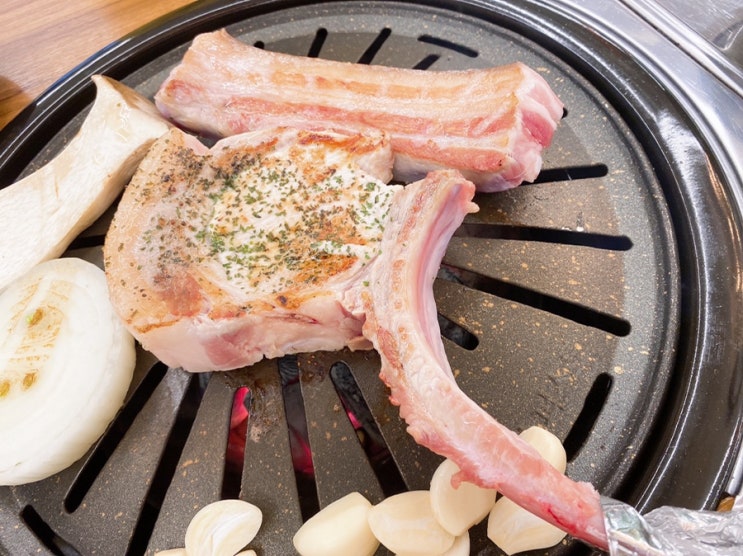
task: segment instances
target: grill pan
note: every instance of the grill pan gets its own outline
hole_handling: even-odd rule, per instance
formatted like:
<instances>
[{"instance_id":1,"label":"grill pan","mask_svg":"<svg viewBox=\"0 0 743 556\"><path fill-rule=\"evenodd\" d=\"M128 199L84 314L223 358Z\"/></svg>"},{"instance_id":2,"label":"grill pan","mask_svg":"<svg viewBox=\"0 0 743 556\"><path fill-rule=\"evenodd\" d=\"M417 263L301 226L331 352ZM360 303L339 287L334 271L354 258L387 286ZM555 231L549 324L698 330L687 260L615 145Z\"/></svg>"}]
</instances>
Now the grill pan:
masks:
<instances>
[{"instance_id":1,"label":"grill pan","mask_svg":"<svg viewBox=\"0 0 743 556\"><path fill-rule=\"evenodd\" d=\"M569 457L568 474L645 511L662 504L711 509L727 491L741 441L740 304L740 206L694 121L643 66L554 4L528 1L350 2L301 3L268 0L249 2L207 2L179 12L112 45L64 77L0 133L0 183L9 183L38 167L59 151L80 125L94 96L89 75L103 72L151 96L195 34L224 26L243 41L272 50L358 62L442 70L523 61L543 74L567 107L537 182L503 193L477 195L480 212L469 216L453 238L434 288L447 353L461 387L500 421L517 432L537 423L563 439ZM252 545L263 555L292 554L291 537L305 519L341 495L358 489L373 502L403 490L426 488L440 458L415 444L407 434L378 377L379 359L374 352L300 354L233 372L193 375L166 367L140 349L134 380L125 404L103 438L76 465L46 480L18 487L0 487L0 552L11 554L141 554L182 545L187 523L200 507L219 498L242 497L264 510L264 525ZM77 239L67 253L98 262L110 212ZM472 554L501 554L486 538L483 524L472 530ZM244 404L251 414L244 428L230 429L232 405L246 393ZM592 549L569 539L547 553L585 555Z\"/></svg>"}]
</instances>

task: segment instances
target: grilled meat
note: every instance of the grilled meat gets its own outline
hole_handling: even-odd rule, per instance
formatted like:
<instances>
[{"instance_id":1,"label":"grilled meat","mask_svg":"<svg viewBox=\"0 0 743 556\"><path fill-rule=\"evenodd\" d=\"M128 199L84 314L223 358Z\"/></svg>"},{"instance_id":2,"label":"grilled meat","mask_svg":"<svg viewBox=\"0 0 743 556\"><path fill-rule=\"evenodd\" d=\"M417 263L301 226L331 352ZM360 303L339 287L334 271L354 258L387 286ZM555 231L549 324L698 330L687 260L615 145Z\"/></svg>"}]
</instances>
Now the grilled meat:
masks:
<instances>
[{"instance_id":1,"label":"grilled meat","mask_svg":"<svg viewBox=\"0 0 743 556\"><path fill-rule=\"evenodd\" d=\"M381 374L415 441L454 461L462 471L461 478L499 491L537 515L576 536L604 548L606 543L599 495L589 484L575 482L558 472L532 448L473 402L456 385L440 337L432 284L449 239L466 214L478 210L472 200L476 187L454 170L438 170L403 188L383 183L392 160L386 135L356 136L282 128L233 136L209 149L177 129L157 141L126 190L106 240L104 256L112 301L132 333L165 363L195 371L230 369L287 353L338 348L376 348L382 359Z\"/></svg>"},{"instance_id":2,"label":"grilled meat","mask_svg":"<svg viewBox=\"0 0 743 556\"><path fill-rule=\"evenodd\" d=\"M322 349L369 348L361 333L362 318L347 311L343 297L357 284L377 255L386 213L399 186L386 186L392 161L387 137L380 133L363 136L284 129L248 133L228 138L208 149L193 137L175 129L154 144L124 193L106 239L104 253L112 300L134 337L168 365L198 371L235 369L268 357Z\"/></svg>"},{"instance_id":3,"label":"grilled meat","mask_svg":"<svg viewBox=\"0 0 743 556\"><path fill-rule=\"evenodd\" d=\"M362 331L380 354L382 365L380 377L390 387L390 400L398 406L411 434L419 444L455 462L462 471L459 478L499 492L536 515L573 535L597 546L606 548L606 536L599 494L588 483L576 483L557 470L523 439L502 425L460 390L452 374L440 336L435 303L431 287L450 238L466 214L476 208L470 201L473 191L465 186L453 187L434 183L433 179L450 180L447 175L431 177L427 188L409 188L396 197L381 245L381 256L369 274L370 288L362 292L359 301L366 319Z\"/></svg>"}]
</instances>

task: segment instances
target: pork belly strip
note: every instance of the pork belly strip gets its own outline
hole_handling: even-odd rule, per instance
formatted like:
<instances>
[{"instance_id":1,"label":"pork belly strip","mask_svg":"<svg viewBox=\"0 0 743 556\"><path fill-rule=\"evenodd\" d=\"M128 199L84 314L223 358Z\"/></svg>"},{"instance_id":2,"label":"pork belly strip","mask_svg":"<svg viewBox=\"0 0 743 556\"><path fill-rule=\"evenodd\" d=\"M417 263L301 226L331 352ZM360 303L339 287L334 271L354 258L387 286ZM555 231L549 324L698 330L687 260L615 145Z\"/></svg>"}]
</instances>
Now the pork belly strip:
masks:
<instances>
[{"instance_id":1,"label":"pork belly strip","mask_svg":"<svg viewBox=\"0 0 743 556\"><path fill-rule=\"evenodd\" d=\"M462 471L461 478L484 487L493 488L536 515L578 538L606 550L607 546L600 496L590 484L575 482L556 470L519 436L502 425L462 392L456 384L444 350L437 319L435 303L431 286L451 236L467 213L477 209L472 202L474 186L439 172L437 184L429 179L426 187L409 188L396 197L382 241L381 254L369 277L370 288L362 292L360 298L366 317L363 332L380 354L382 365L380 376L390 389L390 400L397 405L410 433L418 443L456 462Z\"/></svg>"},{"instance_id":2,"label":"pork belly strip","mask_svg":"<svg viewBox=\"0 0 743 556\"><path fill-rule=\"evenodd\" d=\"M120 202L105 241L104 258L112 305L136 339L167 365L194 371L229 370L249 365L265 357L318 350L369 349L372 345L361 335L362 317L348 312L343 299L376 257L384 219L398 186L388 186L392 157L387 137L380 132L363 136L280 128L231 136L208 149L195 138L175 128L155 143L133 177Z\"/></svg>"},{"instance_id":3,"label":"pork belly strip","mask_svg":"<svg viewBox=\"0 0 743 556\"><path fill-rule=\"evenodd\" d=\"M220 137L261 128L278 126L367 129L373 127L390 133L395 158L394 173L397 180L406 183L422 178L431 169L456 168L482 191L499 191L535 179L541 168L543 148L548 146L563 112L563 104L540 75L520 62L488 69L437 72L348 63L269 52L247 45L220 30L197 36L179 64L161 86L155 97L156 104L163 114L187 129Z\"/></svg>"}]
</instances>

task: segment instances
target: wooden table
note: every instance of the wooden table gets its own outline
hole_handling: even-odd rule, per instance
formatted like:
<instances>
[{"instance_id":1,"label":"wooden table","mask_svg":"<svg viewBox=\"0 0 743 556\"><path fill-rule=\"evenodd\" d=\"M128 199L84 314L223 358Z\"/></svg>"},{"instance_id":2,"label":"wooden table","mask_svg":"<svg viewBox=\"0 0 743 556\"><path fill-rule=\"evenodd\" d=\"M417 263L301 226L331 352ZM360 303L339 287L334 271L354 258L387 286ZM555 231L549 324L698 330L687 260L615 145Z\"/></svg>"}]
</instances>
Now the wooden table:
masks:
<instances>
[{"instance_id":1,"label":"wooden table","mask_svg":"<svg viewBox=\"0 0 743 556\"><path fill-rule=\"evenodd\" d=\"M194 2L191 0L80 0L70 1L48 0L2 0L0 10L0 129L49 86L68 71L105 46L147 23L176 9Z\"/></svg>"}]
</instances>

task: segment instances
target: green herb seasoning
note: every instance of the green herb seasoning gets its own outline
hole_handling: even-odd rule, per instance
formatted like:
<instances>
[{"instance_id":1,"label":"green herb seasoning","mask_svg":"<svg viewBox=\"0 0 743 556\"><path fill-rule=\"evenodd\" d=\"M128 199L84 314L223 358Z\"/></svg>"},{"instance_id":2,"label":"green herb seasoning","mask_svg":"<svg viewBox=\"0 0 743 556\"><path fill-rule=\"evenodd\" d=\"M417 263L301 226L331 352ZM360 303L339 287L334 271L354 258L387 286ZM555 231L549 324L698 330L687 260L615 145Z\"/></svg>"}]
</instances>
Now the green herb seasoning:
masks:
<instances>
[{"instance_id":1,"label":"green herb seasoning","mask_svg":"<svg viewBox=\"0 0 743 556\"><path fill-rule=\"evenodd\" d=\"M376 257L393 195L399 188L373 179L349 162L347 153L335 151L325 142L302 142L275 152L273 143L251 148L236 147L202 156L181 154L182 174L168 176L169 190L179 200L152 220L141 242L143 251L158 247L161 270L173 264L200 264L210 272L223 275L233 286L244 291L276 295L292 287L326 283L341 274L357 271ZM189 246L176 252L166 249L167 244ZM182 236L179 242L165 241L170 236Z\"/></svg>"}]
</instances>

